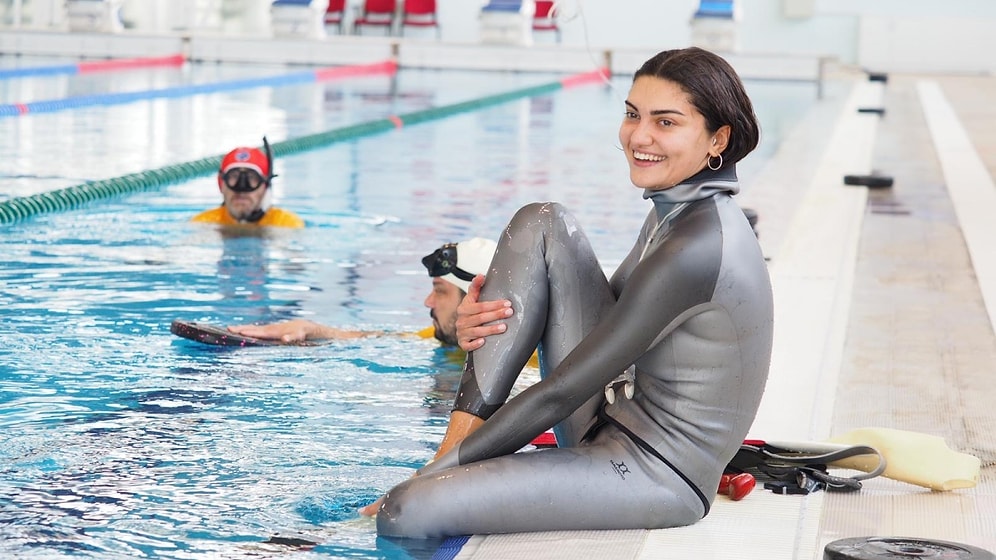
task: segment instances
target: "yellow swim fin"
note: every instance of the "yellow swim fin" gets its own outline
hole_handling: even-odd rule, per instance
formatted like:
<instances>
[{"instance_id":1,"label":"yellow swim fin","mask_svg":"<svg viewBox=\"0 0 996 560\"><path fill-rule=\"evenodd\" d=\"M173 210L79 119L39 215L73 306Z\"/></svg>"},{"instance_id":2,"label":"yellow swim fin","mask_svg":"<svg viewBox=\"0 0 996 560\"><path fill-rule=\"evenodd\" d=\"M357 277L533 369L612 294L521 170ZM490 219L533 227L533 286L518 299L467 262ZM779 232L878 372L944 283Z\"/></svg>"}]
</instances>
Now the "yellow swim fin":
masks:
<instances>
[{"instance_id":1,"label":"yellow swim fin","mask_svg":"<svg viewBox=\"0 0 996 560\"><path fill-rule=\"evenodd\" d=\"M854 430L829 439L831 443L851 445L864 445L875 448L886 458L887 464L882 476L939 491L945 491L974 487L978 481L981 464L980 459L972 455L951 450L941 437L915 432L886 428L868 427ZM835 462L831 466L868 472L878 466L877 458L869 455L861 455Z\"/></svg>"}]
</instances>

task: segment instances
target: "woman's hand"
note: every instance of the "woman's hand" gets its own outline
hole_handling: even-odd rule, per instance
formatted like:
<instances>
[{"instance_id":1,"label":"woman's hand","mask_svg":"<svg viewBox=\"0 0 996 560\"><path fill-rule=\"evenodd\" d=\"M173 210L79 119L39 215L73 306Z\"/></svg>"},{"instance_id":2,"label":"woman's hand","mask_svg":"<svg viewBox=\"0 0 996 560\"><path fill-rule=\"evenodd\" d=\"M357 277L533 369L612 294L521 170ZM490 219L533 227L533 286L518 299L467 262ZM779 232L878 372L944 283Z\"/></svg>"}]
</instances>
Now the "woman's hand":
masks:
<instances>
[{"instance_id":1,"label":"woman's hand","mask_svg":"<svg viewBox=\"0 0 996 560\"><path fill-rule=\"evenodd\" d=\"M358 513L363 516L370 517L375 516L380 508L384 501L384 497L382 497L377 500L371 504L362 507L358 509Z\"/></svg>"},{"instance_id":2,"label":"woman's hand","mask_svg":"<svg viewBox=\"0 0 996 560\"><path fill-rule=\"evenodd\" d=\"M477 349L484 345L486 336L503 333L507 327L503 322L497 322L511 316L513 312L510 300L500 300L484 302L479 302L480 292L485 280L484 275L477 275L471 283L466 294L457 309L457 340L460 347L467 352Z\"/></svg>"}]
</instances>

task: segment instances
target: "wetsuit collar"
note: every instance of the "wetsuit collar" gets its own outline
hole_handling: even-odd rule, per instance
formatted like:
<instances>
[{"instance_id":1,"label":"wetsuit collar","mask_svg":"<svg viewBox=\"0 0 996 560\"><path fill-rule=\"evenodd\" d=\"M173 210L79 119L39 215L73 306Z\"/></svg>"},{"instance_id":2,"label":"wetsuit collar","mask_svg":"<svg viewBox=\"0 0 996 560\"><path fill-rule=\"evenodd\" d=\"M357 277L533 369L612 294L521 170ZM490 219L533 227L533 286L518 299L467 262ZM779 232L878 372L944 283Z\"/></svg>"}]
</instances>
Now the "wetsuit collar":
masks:
<instances>
[{"instance_id":1,"label":"wetsuit collar","mask_svg":"<svg viewBox=\"0 0 996 560\"><path fill-rule=\"evenodd\" d=\"M650 189L644 189L643 198L653 200L660 220L675 205L682 202L691 202L708 198L720 192L725 192L731 195L737 194L740 189L735 165L731 165L715 171L706 168L671 188L658 190Z\"/></svg>"}]
</instances>

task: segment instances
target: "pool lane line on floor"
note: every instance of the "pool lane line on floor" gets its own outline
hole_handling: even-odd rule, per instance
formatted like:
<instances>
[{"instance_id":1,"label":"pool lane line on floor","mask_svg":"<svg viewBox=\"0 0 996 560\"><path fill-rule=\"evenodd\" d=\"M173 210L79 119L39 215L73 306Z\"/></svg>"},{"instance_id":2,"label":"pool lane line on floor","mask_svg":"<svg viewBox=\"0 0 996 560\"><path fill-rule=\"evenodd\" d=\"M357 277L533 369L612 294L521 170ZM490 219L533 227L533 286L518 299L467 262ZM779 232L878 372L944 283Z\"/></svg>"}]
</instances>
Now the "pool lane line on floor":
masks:
<instances>
[{"instance_id":1,"label":"pool lane line on floor","mask_svg":"<svg viewBox=\"0 0 996 560\"><path fill-rule=\"evenodd\" d=\"M96 201L133 193L152 190L216 173L223 155L218 155L181 163L107 179L99 180L39 194L13 198L0 202L0 224L11 224L43 213L72 210ZM271 148L275 156L284 156L328 146L335 143L386 132L408 125L421 123L492 106L519 99L541 95L576 86L605 82L609 74L605 67L594 71L572 75L557 81L439 107L421 110L401 115L396 115L271 144Z\"/></svg>"},{"instance_id":2,"label":"pool lane line on floor","mask_svg":"<svg viewBox=\"0 0 996 560\"><path fill-rule=\"evenodd\" d=\"M278 87L368 75L385 74L392 75L396 74L398 66L394 59L369 64L332 67L257 78L244 79L130 92L124 92L68 97L59 99L19 103L0 104L0 118L54 112L84 107L116 105L155 99L185 97L196 95L263 87Z\"/></svg>"},{"instance_id":3,"label":"pool lane line on floor","mask_svg":"<svg viewBox=\"0 0 996 560\"><path fill-rule=\"evenodd\" d=\"M0 69L0 80L41 76L87 74L146 68L180 66L187 62L183 53L159 57L150 57L128 58L93 61L86 61L70 64L38 66L4 69Z\"/></svg>"},{"instance_id":4,"label":"pool lane line on floor","mask_svg":"<svg viewBox=\"0 0 996 560\"><path fill-rule=\"evenodd\" d=\"M917 87L928 128L944 174L944 178L958 219L992 328L996 333L996 247L992 240L992 213L996 205L996 186L966 130L939 85L936 81L919 81Z\"/></svg>"}]
</instances>

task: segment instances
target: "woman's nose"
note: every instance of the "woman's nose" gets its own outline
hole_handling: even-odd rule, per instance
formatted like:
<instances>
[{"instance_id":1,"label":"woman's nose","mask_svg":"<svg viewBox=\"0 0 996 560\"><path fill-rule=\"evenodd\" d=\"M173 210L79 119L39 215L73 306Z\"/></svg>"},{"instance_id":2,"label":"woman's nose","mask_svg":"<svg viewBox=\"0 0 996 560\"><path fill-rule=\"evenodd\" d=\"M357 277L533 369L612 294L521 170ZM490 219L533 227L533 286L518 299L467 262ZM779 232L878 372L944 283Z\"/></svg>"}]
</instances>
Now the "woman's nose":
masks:
<instances>
[{"instance_id":1,"label":"woman's nose","mask_svg":"<svg viewBox=\"0 0 996 560\"><path fill-rule=\"evenodd\" d=\"M634 125L633 131L631 135L631 140L634 144L643 146L651 144L653 141L653 137L651 133L650 124L644 121L640 121Z\"/></svg>"}]
</instances>

